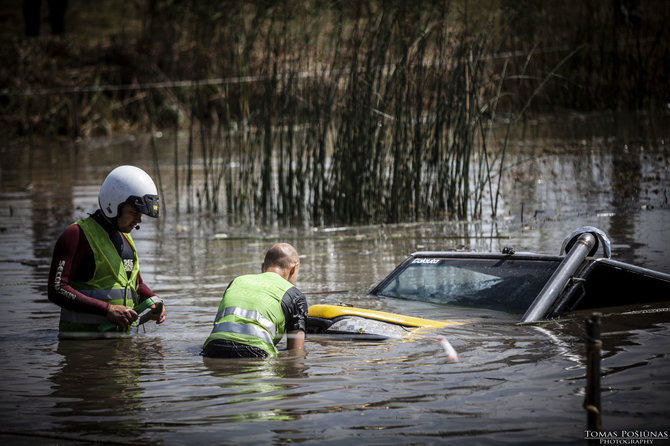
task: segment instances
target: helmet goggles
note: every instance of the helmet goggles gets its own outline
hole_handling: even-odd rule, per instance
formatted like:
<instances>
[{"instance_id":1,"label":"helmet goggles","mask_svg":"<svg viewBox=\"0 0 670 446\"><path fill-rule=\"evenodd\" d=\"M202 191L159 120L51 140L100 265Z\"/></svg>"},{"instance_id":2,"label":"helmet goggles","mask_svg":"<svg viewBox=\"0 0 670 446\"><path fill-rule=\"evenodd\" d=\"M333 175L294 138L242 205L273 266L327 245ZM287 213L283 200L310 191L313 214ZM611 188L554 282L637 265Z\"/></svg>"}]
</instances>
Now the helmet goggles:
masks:
<instances>
[{"instance_id":1,"label":"helmet goggles","mask_svg":"<svg viewBox=\"0 0 670 446\"><path fill-rule=\"evenodd\" d=\"M142 197L134 196L129 196L125 202L133 206L140 212L150 217L157 218L159 215L159 199L158 195L146 194Z\"/></svg>"}]
</instances>

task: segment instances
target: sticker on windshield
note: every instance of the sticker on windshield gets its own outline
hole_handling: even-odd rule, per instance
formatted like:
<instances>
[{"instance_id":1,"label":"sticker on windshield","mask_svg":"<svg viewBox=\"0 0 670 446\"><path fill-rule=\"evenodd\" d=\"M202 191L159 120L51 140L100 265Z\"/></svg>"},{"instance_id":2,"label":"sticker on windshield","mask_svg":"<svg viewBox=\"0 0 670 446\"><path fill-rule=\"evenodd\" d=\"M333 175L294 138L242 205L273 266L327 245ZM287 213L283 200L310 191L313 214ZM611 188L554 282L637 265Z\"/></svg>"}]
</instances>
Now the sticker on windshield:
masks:
<instances>
[{"instance_id":1,"label":"sticker on windshield","mask_svg":"<svg viewBox=\"0 0 670 446\"><path fill-rule=\"evenodd\" d=\"M412 262L412 263L431 264L436 264L440 262L440 259L436 258L415 258Z\"/></svg>"}]
</instances>

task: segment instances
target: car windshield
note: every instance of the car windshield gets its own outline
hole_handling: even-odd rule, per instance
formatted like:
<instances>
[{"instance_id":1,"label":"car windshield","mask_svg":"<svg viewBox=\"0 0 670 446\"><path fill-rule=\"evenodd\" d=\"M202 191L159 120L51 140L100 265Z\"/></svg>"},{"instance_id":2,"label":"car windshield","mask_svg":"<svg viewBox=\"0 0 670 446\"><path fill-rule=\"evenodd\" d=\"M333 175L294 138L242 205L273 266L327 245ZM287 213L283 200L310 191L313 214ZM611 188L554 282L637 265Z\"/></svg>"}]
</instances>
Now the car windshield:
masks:
<instances>
[{"instance_id":1,"label":"car windshield","mask_svg":"<svg viewBox=\"0 0 670 446\"><path fill-rule=\"evenodd\" d=\"M439 303L481 308L486 308L513 313L523 313L531 304L559 264L559 260L499 258L422 258L414 258L405 268L383 282L376 295Z\"/></svg>"}]
</instances>

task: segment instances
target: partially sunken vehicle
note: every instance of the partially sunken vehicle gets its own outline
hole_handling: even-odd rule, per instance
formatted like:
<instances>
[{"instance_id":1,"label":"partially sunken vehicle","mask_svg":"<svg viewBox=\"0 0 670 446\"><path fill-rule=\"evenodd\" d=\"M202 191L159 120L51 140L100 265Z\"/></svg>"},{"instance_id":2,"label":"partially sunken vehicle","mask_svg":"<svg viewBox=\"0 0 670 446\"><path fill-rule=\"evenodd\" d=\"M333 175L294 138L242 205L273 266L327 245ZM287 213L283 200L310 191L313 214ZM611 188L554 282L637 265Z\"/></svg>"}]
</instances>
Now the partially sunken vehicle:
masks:
<instances>
[{"instance_id":1,"label":"partially sunken vehicle","mask_svg":"<svg viewBox=\"0 0 670 446\"><path fill-rule=\"evenodd\" d=\"M520 315L519 323L532 323L564 317L575 311L586 310L602 310L608 307L625 306L640 306L670 301L670 275L611 259L610 241L604 232L594 227L581 227L565 239L558 256L514 251L508 248L501 253L427 252L415 252L408 257L370 291L372 295L502 311ZM366 318L402 326L402 316L375 316L374 312L352 315L353 310L343 307L318 305L310 308L308 330L317 333L327 333L333 323L337 328L349 317ZM416 324L403 327L432 327L427 323L421 326L421 321L412 321ZM600 250L603 256L595 257ZM340 328L333 332L342 333Z\"/></svg>"}]
</instances>

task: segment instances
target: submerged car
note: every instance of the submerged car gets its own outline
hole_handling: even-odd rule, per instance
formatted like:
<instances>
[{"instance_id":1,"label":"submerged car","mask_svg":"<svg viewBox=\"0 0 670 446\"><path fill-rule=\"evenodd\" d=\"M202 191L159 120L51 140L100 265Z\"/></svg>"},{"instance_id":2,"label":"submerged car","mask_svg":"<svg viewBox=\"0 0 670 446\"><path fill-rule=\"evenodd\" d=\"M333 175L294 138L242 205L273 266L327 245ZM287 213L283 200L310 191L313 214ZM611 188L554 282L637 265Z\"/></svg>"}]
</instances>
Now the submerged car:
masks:
<instances>
[{"instance_id":1,"label":"submerged car","mask_svg":"<svg viewBox=\"0 0 670 446\"><path fill-rule=\"evenodd\" d=\"M418 252L411 254L369 292L374 296L406 299L458 306L491 309L520 315L519 323L530 323L559 318L580 310L601 310L608 307L655 304L670 301L670 275L611 259L610 241L604 232L591 226L578 229L566 238L558 256L519 252L504 248L503 253ZM343 322L352 317L365 318L406 327L429 327L431 324L403 325L402 316L375 315L373 311L363 315L352 315L352 310L339 309L335 306L310 306L308 328L312 333L345 332L341 328ZM600 250L603 256L595 257Z\"/></svg>"}]
</instances>

